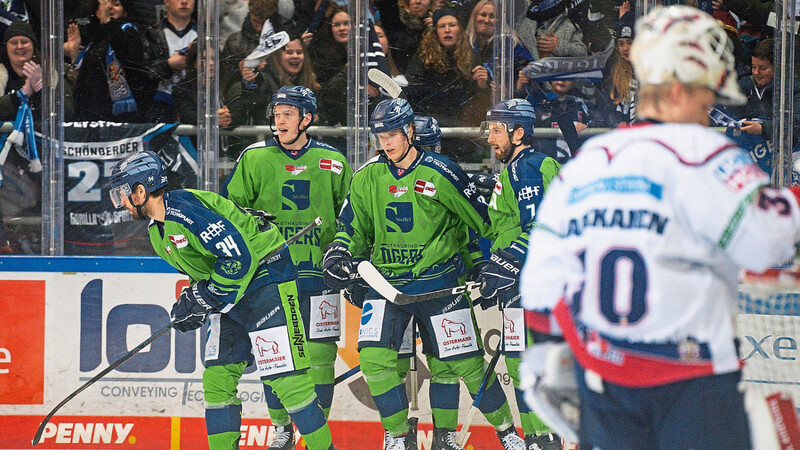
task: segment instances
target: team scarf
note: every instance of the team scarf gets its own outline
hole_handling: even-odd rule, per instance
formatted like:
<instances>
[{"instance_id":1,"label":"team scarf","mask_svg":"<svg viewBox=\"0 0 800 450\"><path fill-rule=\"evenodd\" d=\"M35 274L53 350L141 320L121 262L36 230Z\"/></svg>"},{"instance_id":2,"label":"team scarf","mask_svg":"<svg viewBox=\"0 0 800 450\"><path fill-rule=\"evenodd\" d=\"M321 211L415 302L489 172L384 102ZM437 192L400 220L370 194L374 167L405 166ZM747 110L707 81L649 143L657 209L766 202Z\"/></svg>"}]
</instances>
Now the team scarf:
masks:
<instances>
[{"instance_id":1,"label":"team scarf","mask_svg":"<svg viewBox=\"0 0 800 450\"><path fill-rule=\"evenodd\" d=\"M604 51L592 55L576 57L550 57L539 59L528 64L523 70L523 74L528 77L531 82L538 81L588 79L595 81L601 80L605 69L606 63L614 48L614 44L612 41Z\"/></svg>"},{"instance_id":2,"label":"team scarf","mask_svg":"<svg viewBox=\"0 0 800 450\"><path fill-rule=\"evenodd\" d=\"M15 119L13 131L0 137L0 143L3 147L0 151L0 165L4 165L11 147L15 147L19 154L24 157L30 162L28 168L31 173L39 173L42 169L35 138L33 117L28 97L22 90L18 90L16 94L20 102L20 106Z\"/></svg>"},{"instance_id":3,"label":"team scarf","mask_svg":"<svg viewBox=\"0 0 800 450\"><path fill-rule=\"evenodd\" d=\"M112 113L116 115L128 112L137 112L137 105L126 79L124 70L122 66L119 62L112 47L108 44L105 54L105 71L109 93L111 99L113 104ZM93 44L90 43L80 51L73 65L76 70L80 71L86 53Z\"/></svg>"},{"instance_id":4,"label":"team scarf","mask_svg":"<svg viewBox=\"0 0 800 450\"><path fill-rule=\"evenodd\" d=\"M28 21L28 13L25 5L24 0L0 0L0 25L4 25L0 31L4 31L6 27L10 26L14 21L19 20Z\"/></svg>"}]
</instances>

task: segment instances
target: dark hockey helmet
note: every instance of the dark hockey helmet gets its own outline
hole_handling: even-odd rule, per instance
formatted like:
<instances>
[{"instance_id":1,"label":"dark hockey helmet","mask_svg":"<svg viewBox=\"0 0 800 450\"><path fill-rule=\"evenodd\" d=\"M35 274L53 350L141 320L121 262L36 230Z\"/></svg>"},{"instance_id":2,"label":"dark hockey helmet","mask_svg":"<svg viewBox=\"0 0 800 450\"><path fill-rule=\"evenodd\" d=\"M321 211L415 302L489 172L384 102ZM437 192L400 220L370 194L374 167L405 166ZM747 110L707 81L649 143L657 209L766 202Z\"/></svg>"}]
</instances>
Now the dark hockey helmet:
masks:
<instances>
[{"instance_id":1,"label":"dark hockey helmet","mask_svg":"<svg viewBox=\"0 0 800 450\"><path fill-rule=\"evenodd\" d=\"M414 121L414 127L413 144L420 146L435 146L437 153L440 149L440 145L442 134L437 121L435 118L427 116L422 116L416 115Z\"/></svg>"},{"instance_id":2,"label":"dark hockey helmet","mask_svg":"<svg viewBox=\"0 0 800 450\"><path fill-rule=\"evenodd\" d=\"M315 94L309 88L302 86L283 86L276 91L272 96L267 111L268 118L272 116L275 105L290 105L298 108L302 119L307 113L312 115L312 122L317 112L317 100Z\"/></svg>"},{"instance_id":3,"label":"dark hockey helmet","mask_svg":"<svg viewBox=\"0 0 800 450\"><path fill-rule=\"evenodd\" d=\"M376 135L380 133L383 133L402 128L407 137L409 134L409 125L414 122L414 113L409 103L405 99L399 98L394 99L389 99L381 101L375 108L370 119L369 124L372 134Z\"/></svg>"},{"instance_id":4,"label":"dark hockey helmet","mask_svg":"<svg viewBox=\"0 0 800 450\"><path fill-rule=\"evenodd\" d=\"M487 111L483 129L487 129L487 124L492 123L504 123L508 132L511 133L518 127L522 127L527 137L533 134L536 117L534 109L530 102L524 99L510 99L499 102Z\"/></svg>"},{"instance_id":5,"label":"dark hockey helmet","mask_svg":"<svg viewBox=\"0 0 800 450\"><path fill-rule=\"evenodd\" d=\"M151 193L166 186L168 182L165 164L159 156L151 151L143 151L131 155L118 162L113 168L109 179L111 200L116 209L122 207L122 197L130 195L137 184L142 184L147 192Z\"/></svg>"}]
</instances>

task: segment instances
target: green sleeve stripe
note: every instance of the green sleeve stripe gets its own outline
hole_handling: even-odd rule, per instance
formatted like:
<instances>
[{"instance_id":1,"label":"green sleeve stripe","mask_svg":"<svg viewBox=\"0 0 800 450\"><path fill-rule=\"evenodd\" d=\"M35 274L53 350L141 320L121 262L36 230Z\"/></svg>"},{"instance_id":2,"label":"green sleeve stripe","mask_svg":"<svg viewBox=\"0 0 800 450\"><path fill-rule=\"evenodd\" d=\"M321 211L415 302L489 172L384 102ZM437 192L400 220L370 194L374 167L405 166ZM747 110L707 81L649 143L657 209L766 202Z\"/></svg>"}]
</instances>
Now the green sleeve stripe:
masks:
<instances>
[{"instance_id":1,"label":"green sleeve stripe","mask_svg":"<svg viewBox=\"0 0 800 450\"><path fill-rule=\"evenodd\" d=\"M731 218L728 224L718 242L720 248L724 249L729 245L730 241L738 228L744 215L746 210L750 205L752 203L753 199L762 186L759 186L746 196L739 204L737 209Z\"/></svg>"}]
</instances>

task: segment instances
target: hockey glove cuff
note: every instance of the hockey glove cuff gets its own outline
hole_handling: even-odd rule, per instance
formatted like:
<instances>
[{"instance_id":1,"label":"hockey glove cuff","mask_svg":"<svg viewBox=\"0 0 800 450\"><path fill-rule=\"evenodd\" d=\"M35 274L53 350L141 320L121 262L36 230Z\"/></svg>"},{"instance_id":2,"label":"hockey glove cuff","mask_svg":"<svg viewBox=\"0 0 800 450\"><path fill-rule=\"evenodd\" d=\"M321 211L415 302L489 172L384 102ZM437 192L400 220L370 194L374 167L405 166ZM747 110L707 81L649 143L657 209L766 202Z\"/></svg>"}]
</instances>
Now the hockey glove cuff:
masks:
<instances>
[{"instance_id":1,"label":"hockey glove cuff","mask_svg":"<svg viewBox=\"0 0 800 450\"><path fill-rule=\"evenodd\" d=\"M322 265L324 282L332 289L344 289L349 287L353 283L351 275L354 271L352 256L348 248L342 244L334 241L326 247Z\"/></svg>"},{"instance_id":2,"label":"hockey glove cuff","mask_svg":"<svg viewBox=\"0 0 800 450\"><path fill-rule=\"evenodd\" d=\"M175 320L174 328L182 332L193 330L202 326L208 315L216 309L221 303L215 296L208 291L207 286L208 280L202 280L183 290L178 300L173 306L171 314L172 319Z\"/></svg>"},{"instance_id":3,"label":"hockey glove cuff","mask_svg":"<svg viewBox=\"0 0 800 450\"><path fill-rule=\"evenodd\" d=\"M486 300L495 297L502 291L507 291L517 284L519 279L521 263L511 254L503 249L499 249L492 254L489 262L484 268L475 280L482 283L481 294Z\"/></svg>"}]
</instances>

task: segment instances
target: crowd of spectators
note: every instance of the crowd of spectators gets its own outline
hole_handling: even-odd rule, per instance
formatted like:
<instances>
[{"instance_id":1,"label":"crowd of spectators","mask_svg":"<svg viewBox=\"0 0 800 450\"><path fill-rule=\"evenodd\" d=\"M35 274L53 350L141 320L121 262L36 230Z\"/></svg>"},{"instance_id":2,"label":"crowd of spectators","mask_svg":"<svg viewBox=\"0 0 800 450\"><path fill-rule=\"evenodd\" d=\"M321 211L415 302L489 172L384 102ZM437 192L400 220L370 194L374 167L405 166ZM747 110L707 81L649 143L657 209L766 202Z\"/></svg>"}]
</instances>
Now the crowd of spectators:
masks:
<instances>
[{"instance_id":1,"label":"crowd of spectators","mask_svg":"<svg viewBox=\"0 0 800 450\"><path fill-rule=\"evenodd\" d=\"M197 124L197 76L204 70L214 70L213 64L199 65L196 0L65 0L63 107L66 121L156 122ZM242 125L268 125L267 106L272 93L283 86L304 85L316 93L320 105L316 125L347 124L348 45L355 26L348 13L348 0L221 0L220 56L205 59L217 61L220 101L218 116L223 154L233 159L257 138L224 132ZM506 62L514 75L515 96L530 99L536 108L539 128L557 127L557 118L566 114L582 138L590 127L612 127L631 122L635 118L637 85L629 59L636 15L630 0L584 0L572 1L514 0L513 58ZM371 47L367 67L382 67L402 87L415 112L436 118L443 127L478 127L495 89L495 33L497 18L493 0L369 0ZM742 133L772 139L773 28L769 19L774 2L755 0L715 0L701 2L723 25L733 39L739 83L749 100L746 105L726 110ZM37 125L40 120L41 72L39 54L40 2L13 0L0 5L0 34L4 41L0 58L0 120L14 121L20 106L19 90L26 94ZM542 81L530 80L522 71L530 63L547 57L588 58L611 51L600 77ZM447 137L442 143L442 151L460 162L479 162L489 154L482 139ZM289 43L263 58L255 67L245 66L244 61L259 45L266 23L272 32L288 32ZM538 140L541 150L564 160L570 155L562 140ZM15 172L24 172L24 162L11 158L2 173L11 181ZM800 84L795 84L795 134L800 136ZM385 96L372 84L366 88L372 105ZM0 253L5 240L0 231Z\"/></svg>"}]
</instances>

